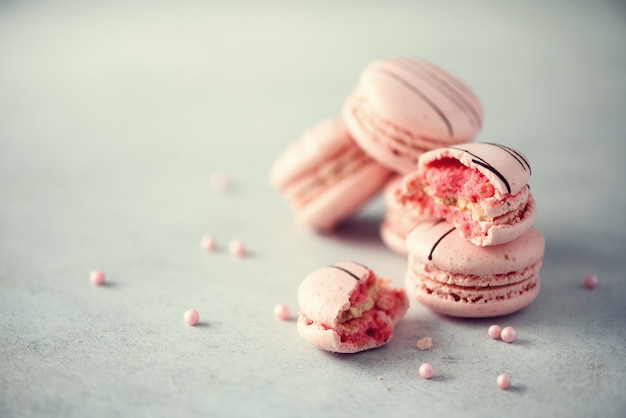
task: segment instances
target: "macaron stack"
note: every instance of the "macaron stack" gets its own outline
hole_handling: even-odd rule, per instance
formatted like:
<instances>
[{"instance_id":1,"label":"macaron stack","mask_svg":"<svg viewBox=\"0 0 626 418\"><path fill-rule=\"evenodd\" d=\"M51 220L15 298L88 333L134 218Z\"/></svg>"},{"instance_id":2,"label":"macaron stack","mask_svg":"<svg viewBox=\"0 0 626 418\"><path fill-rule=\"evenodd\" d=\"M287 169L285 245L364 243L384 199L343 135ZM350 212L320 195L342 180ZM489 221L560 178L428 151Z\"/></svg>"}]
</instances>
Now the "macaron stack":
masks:
<instances>
[{"instance_id":1,"label":"macaron stack","mask_svg":"<svg viewBox=\"0 0 626 418\"><path fill-rule=\"evenodd\" d=\"M408 267L405 280L408 294L436 312L459 317L489 317L509 314L528 306L538 295L540 287L539 271L542 263L545 245L544 237L533 225L536 209L534 200L527 183L532 171L527 157L517 150L499 144L485 143L468 143L429 151L420 157L416 170L404 177L400 195L409 210L431 213L436 219L418 223L407 236Z\"/></svg>"},{"instance_id":2,"label":"macaron stack","mask_svg":"<svg viewBox=\"0 0 626 418\"><path fill-rule=\"evenodd\" d=\"M467 86L448 72L425 61L405 58L394 58L372 62L365 68L355 89L345 103L341 115L321 122L305 132L281 154L273 164L270 175L270 184L284 194L299 224L327 233L355 213L380 192L394 176L407 174L413 171L420 155L429 150L472 141L482 126L482 108L480 102ZM388 221L381 225L381 234L388 245L401 253L407 230L393 225L412 223L412 215L406 220L401 212L390 214Z\"/></svg>"},{"instance_id":3,"label":"macaron stack","mask_svg":"<svg viewBox=\"0 0 626 418\"><path fill-rule=\"evenodd\" d=\"M305 278L298 291L300 310L298 328L303 337L321 349L347 353L383 346L391 339L394 327L408 309L407 294L437 313L460 317L488 317L508 314L526 307L537 297L540 287L540 270L545 246L544 237L533 225L536 211L535 201L528 185L531 169L528 159L521 152L501 144L472 142L482 127L483 111L479 100L465 84L448 72L425 61L403 58L373 61L364 69L357 85L343 105L341 115L321 122L306 131L281 154L271 169L270 183L284 194L299 223L318 231L330 232L383 190L387 211L380 225L381 239L391 249L408 257L408 266L405 277L406 291L389 288L387 279L380 279L369 269L358 263L339 263L312 273Z\"/></svg>"}]
</instances>

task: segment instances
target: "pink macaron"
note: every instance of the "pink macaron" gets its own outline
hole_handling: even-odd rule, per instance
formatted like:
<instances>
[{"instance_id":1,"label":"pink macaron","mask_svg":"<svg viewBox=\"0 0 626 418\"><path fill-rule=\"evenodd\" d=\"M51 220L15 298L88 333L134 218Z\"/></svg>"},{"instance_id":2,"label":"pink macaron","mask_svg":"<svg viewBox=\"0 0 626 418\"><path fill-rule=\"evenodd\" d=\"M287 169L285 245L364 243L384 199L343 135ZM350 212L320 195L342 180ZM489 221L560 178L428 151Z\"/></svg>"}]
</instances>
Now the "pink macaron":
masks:
<instances>
[{"instance_id":1,"label":"pink macaron","mask_svg":"<svg viewBox=\"0 0 626 418\"><path fill-rule=\"evenodd\" d=\"M527 184L531 173L530 165L526 156L517 150L500 144L486 143L468 143L446 147L430 151L421 156L416 170L404 177L403 192L404 203L418 212L432 211L437 218L444 218L455 226L460 233L474 244L480 246L498 245L516 239L532 226L536 211L535 201Z\"/></svg>"},{"instance_id":2,"label":"pink macaron","mask_svg":"<svg viewBox=\"0 0 626 418\"><path fill-rule=\"evenodd\" d=\"M448 72L426 61L406 58L392 58L372 62L363 71L357 86L343 106L343 116L348 129L356 141L370 156L389 168L401 174L406 174L414 170L418 158L423 152L443 146L468 142L472 141L482 127L483 113L481 104L473 92L460 80Z\"/></svg>"},{"instance_id":3,"label":"pink macaron","mask_svg":"<svg viewBox=\"0 0 626 418\"><path fill-rule=\"evenodd\" d=\"M432 218L432 212L421 212L415 208L412 210L406 208L402 201L402 190L403 176L395 176L385 187L383 193L384 201L386 208L384 219L380 226L380 233L382 240L387 247L401 255L407 256L406 245L406 238L409 231L419 222Z\"/></svg>"},{"instance_id":4,"label":"pink macaron","mask_svg":"<svg viewBox=\"0 0 626 418\"><path fill-rule=\"evenodd\" d=\"M300 310L297 328L302 337L320 349L340 353L352 353L379 347L388 343L392 338L395 325L405 314L409 306L409 302L404 290L400 288L395 289L390 287L390 280L380 278L369 268L354 262L342 262L316 270L308 275L299 286L297 294Z\"/></svg>"},{"instance_id":5,"label":"pink macaron","mask_svg":"<svg viewBox=\"0 0 626 418\"><path fill-rule=\"evenodd\" d=\"M284 194L299 223L306 226L323 231L330 231L339 223L356 212L380 191L391 176L392 172L373 160L358 147L349 134L340 118L320 122L287 147L274 163L270 173L270 184Z\"/></svg>"},{"instance_id":6,"label":"pink macaron","mask_svg":"<svg viewBox=\"0 0 626 418\"><path fill-rule=\"evenodd\" d=\"M434 311L444 314L459 317L491 317L513 313L531 304L540 291L540 273L545 247L544 237L535 227L531 228L515 240L504 244L486 247L475 246L455 232L455 227L444 220L422 222L412 229L407 238L408 266L405 278L407 291L409 295Z\"/></svg>"}]
</instances>

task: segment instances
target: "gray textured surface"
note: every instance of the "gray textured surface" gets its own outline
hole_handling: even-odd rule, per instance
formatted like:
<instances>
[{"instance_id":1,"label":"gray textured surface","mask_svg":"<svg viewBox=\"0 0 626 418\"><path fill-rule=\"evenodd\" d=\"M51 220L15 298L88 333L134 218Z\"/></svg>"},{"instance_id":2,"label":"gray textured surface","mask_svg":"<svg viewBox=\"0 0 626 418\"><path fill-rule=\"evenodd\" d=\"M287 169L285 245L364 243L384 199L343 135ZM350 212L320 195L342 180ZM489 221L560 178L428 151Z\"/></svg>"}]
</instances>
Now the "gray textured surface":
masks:
<instances>
[{"instance_id":1,"label":"gray textured surface","mask_svg":"<svg viewBox=\"0 0 626 418\"><path fill-rule=\"evenodd\" d=\"M110 3L87 7L77 3L9 2L0 3L0 416L290 416L414 416L624 416L626 310L623 155L626 150L626 11L622 2L511 2L407 2L363 6L363 2L310 4L233 2L226 6L199 3ZM526 152L533 165L532 190L539 205L537 223L547 240L542 292L530 309L498 320L452 320L413 305L388 347L351 356L332 355L312 348L298 337L294 323L275 320L272 307L285 302L297 311L295 292L306 273L337 260L358 260L401 285L406 261L382 247L376 231L384 209L379 198L333 236L319 236L296 227L282 197L267 187L267 174L274 157L305 128L337 112L369 60L398 54L425 58L456 73L473 87L485 105L486 123L479 139L504 143ZM197 249L201 234L212 233L223 246L232 238L244 239L253 254L246 259L233 259L224 249L208 255ZM490 340L485 333L491 321L518 327L519 341L511 345ZM222 169L235 181L231 191L222 195L210 189L210 176ZM87 281L90 270L104 268L111 285L96 289ZM181 314L191 306L201 312L201 327L186 327ZM438 375L430 382L418 378L417 369L422 361L432 362ZM514 387L500 392L494 383L498 372L510 372ZM584 275L595 271L602 280L593 293L581 287ZM416 339L431 335L436 347L424 353L414 349Z\"/></svg>"}]
</instances>

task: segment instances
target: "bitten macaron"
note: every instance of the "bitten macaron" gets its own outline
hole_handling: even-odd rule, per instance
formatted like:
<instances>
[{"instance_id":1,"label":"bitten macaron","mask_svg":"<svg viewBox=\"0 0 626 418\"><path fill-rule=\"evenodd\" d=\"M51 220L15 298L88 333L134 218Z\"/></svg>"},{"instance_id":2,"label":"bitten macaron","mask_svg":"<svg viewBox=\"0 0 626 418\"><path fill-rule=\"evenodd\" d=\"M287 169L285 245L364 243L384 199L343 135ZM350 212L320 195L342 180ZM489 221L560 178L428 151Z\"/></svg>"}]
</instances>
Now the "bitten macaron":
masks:
<instances>
[{"instance_id":1,"label":"bitten macaron","mask_svg":"<svg viewBox=\"0 0 626 418\"><path fill-rule=\"evenodd\" d=\"M402 191L403 202L419 213L430 211L438 218L444 218L455 226L461 234L475 245L482 246L498 245L516 239L532 226L536 212L536 205L528 184L531 173L531 167L527 157L519 151L504 145L492 143L467 143L432 150L422 155L414 172L405 176Z\"/></svg>"},{"instance_id":2,"label":"bitten macaron","mask_svg":"<svg viewBox=\"0 0 626 418\"><path fill-rule=\"evenodd\" d=\"M302 337L315 346L323 350L340 353L353 353L383 346L392 339L395 325L405 314L410 304L403 288L391 288L389 279L380 278L370 269L358 263L352 262L341 262L333 265L321 268L307 275L298 288L297 296L300 307L297 329Z\"/></svg>"},{"instance_id":3,"label":"bitten macaron","mask_svg":"<svg viewBox=\"0 0 626 418\"><path fill-rule=\"evenodd\" d=\"M448 145L471 142L481 129L483 121L483 110L480 101L465 83L447 71L423 60L404 58L389 58L375 61L366 66L355 89L343 106L343 117L349 131L361 148L380 163L401 174L406 174L414 170L419 156L426 151Z\"/></svg>"},{"instance_id":4,"label":"bitten macaron","mask_svg":"<svg viewBox=\"0 0 626 418\"><path fill-rule=\"evenodd\" d=\"M455 231L455 227L444 220L420 222L407 236L408 265L405 278L407 294L435 312L458 317L490 317L508 314L521 310L531 304L540 292L540 273L545 247L544 236L533 226L515 240L500 245L485 247L479 247L472 244Z\"/></svg>"},{"instance_id":5,"label":"bitten macaron","mask_svg":"<svg viewBox=\"0 0 626 418\"><path fill-rule=\"evenodd\" d=\"M273 164L270 174L270 184L284 194L299 223L305 226L322 231L331 231L341 222L352 215L377 194L381 191L387 181L393 175L391 171L375 161L360 149L347 131L341 117L322 121L304 133L286 148Z\"/></svg>"}]
</instances>

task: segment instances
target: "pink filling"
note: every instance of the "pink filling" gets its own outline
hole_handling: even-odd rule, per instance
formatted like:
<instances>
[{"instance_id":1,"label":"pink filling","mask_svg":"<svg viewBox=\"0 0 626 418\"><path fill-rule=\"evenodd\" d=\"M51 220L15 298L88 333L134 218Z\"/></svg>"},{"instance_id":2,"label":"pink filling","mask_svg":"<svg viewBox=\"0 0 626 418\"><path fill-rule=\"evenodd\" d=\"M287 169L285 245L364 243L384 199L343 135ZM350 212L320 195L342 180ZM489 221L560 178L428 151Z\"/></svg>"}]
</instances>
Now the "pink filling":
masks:
<instances>
[{"instance_id":1,"label":"pink filling","mask_svg":"<svg viewBox=\"0 0 626 418\"><path fill-rule=\"evenodd\" d=\"M435 161L429 164L429 168L425 173L425 183L430 186L432 196L444 199L450 198L467 200L473 202L477 202L482 199L494 196L494 188L480 172L470 169L455 159L446 158Z\"/></svg>"},{"instance_id":2,"label":"pink filling","mask_svg":"<svg viewBox=\"0 0 626 418\"><path fill-rule=\"evenodd\" d=\"M382 311L374 309L366 312L361 316L352 321L359 321L358 331L353 333L352 332L340 333L341 342L352 344L356 346L365 345L373 339L377 344L386 343L392 337L393 331L393 325L387 314Z\"/></svg>"},{"instance_id":3,"label":"pink filling","mask_svg":"<svg viewBox=\"0 0 626 418\"><path fill-rule=\"evenodd\" d=\"M437 217L445 218L459 228L464 236L479 236L484 234L479 223L474 219L471 210L460 210L456 205L458 200L463 200L468 202L475 203L494 196L495 190L493 186L480 172L470 169L455 159L449 158L444 158L429 163L429 169L425 170L424 183L429 185L429 194L434 198L442 199L450 204L434 205L432 201L428 205Z\"/></svg>"},{"instance_id":4,"label":"pink filling","mask_svg":"<svg viewBox=\"0 0 626 418\"><path fill-rule=\"evenodd\" d=\"M360 279L358 285L352 293L349 300L351 306L359 306L363 305L367 302L368 298L368 289L373 286L376 278L370 269L367 279Z\"/></svg>"},{"instance_id":5,"label":"pink filling","mask_svg":"<svg viewBox=\"0 0 626 418\"><path fill-rule=\"evenodd\" d=\"M378 346L390 340L393 334L393 329L396 322L406 309L402 301L405 297L402 289L390 289L387 282L380 280L379 288L374 301L374 306L359 316L337 326L337 330L342 342L357 345L368 345L373 339ZM354 307L367 304L369 290L375 283L377 279L374 273L370 271L367 279L361 279L357 288L350 297L350 305Z\"/></svg>"}]
</instances>

